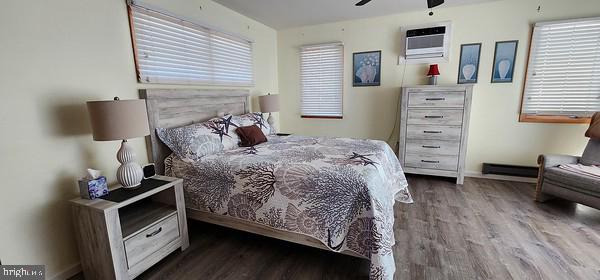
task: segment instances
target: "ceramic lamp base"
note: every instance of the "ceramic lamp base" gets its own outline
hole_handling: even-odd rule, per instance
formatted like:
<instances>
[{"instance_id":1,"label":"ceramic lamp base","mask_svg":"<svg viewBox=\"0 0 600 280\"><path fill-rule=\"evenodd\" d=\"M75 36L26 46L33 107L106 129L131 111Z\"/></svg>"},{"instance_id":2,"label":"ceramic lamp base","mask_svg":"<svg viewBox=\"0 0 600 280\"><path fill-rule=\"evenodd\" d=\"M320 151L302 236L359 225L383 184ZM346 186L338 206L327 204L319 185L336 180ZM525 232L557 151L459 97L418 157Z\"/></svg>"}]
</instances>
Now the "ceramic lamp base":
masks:
<instances>
[{"instance_id":1,"label":"ceramic lamp base","mask_svg":"<svg viewBox=\"0 0 600 280\"><path fill-rule=\"evenodd\" d=\"M438 79L438 77L436 76L430 76L429 79L429 85L437 85Z\"/></svg>"},{"instance_id":2,"label":"ceramic lamp base","mask_svg":"<svg viewBox=\"0 0 600 280\"><path fill-rule=\"evenodd\" d=\"M275 118L272 115L272 113L269 113L269 117L268 117L267 121L271 128L271 134L275 134L277 133L276 124Z\"/></svg>"},{"instance_id":3,"label":"ceramic lamp base","mask_svg":"<svg viewBox=\"0 0 600 280\"><path fill-rule=\"evenodd\" d=\"M134 188L140 186L141 182L143 178L143 169L135 160L136 155L134 149L128 144L127 140L123 140L121 147L117 154L117 158L121 165L117 171L117 181L125 188Z\"/></svg>"}]
</instances>

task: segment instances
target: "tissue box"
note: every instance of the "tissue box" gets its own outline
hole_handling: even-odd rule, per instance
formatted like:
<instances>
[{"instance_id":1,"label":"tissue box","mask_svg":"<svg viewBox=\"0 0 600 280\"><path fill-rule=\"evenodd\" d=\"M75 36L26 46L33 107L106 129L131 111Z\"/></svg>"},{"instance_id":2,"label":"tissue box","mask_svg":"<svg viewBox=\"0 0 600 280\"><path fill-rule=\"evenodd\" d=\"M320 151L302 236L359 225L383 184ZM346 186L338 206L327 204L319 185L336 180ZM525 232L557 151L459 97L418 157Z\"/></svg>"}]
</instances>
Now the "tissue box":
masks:
<instances>
[{"instance_id":1,"label":"tissue box","mask_svg":"<svg viewBox=\"0 0 600 280\"><path fill-rule=\"evenodd\" d=\"M79 184L80 194L82 198L89 199L95 199L108 194L109 193L107 183L106 177L101 176L95 179L80 179Z\"/></svg>"}]
</instances>

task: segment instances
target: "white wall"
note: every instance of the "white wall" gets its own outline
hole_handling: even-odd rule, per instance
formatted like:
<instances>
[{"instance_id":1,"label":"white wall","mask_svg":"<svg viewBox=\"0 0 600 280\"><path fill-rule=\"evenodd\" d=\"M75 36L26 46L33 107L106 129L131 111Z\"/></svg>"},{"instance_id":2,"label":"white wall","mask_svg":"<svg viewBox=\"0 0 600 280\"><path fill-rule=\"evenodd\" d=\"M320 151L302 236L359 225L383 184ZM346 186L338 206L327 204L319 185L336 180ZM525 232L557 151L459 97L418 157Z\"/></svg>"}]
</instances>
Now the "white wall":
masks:
<instances>
[{"instance_id":1,"label":"white wall","mask_svg":"<svg viewBox=\"0 0 600 280\"><path fill-rule=\"evenodd\" d=\"M106 100L118 95L123 99L138 98L137 89L145 87L136 81L125 0L69 0L38 1L4 0L0 12L0 128L2 132L0 139L0 229L0 258L3 264L46 264L49 277L79 262L67 200L78 196L76 180L82 176L86 166L104 170L110 181L114 181L117 164L115 157L119 142L92 142L85 103L89 100ZM194 0L153 0L147 2L171 11L253 39L256 86L250 90L254 95L277 92L277 31L210 1ZM132 142L138 153L140 162L147 162L144 140L135 138Z\"/></svg>"},{"instance_id":2,"label":"white wall","mask_svg":"<svg viewBox=\"0 0 600 280\"><path fill-rule=\"evenodd\" d=\"M283 30L278 32L279 82L282 96L281 125L283 131L313 135L330 135L387 140L392 134L391 144L395 146L398 138L397 129L392 132L397 115L397 107L402 81L406 85L426 83L428 65L396 65L403 44L400 43L400 27L451 20L453 25L450 63L440 64L440 84L456 84L460 44L483 42L480 67L479 84L475 84L466 170L479 172L483 162L534 165L538 154L543 153L580 154L587 140L583 136L586 125L518 123L518 115L531 27L537 21L595 16L600 15L600 0L576 0L572 1L554 0L537 1L525 0L506 0L474 5L436 9L434 17L429 17L426 11L408 13ZM300 89L298 47L302 45L341 40L345 45L344 120L300 119ZM352 52L382 50L382 83L380 87L352 88ZM510 84L490 84L495 42L503 40L519 40L519 45L514 82ZM542 5L541 12L537 12L538 3Z\"/></svg>"}]
</instances>

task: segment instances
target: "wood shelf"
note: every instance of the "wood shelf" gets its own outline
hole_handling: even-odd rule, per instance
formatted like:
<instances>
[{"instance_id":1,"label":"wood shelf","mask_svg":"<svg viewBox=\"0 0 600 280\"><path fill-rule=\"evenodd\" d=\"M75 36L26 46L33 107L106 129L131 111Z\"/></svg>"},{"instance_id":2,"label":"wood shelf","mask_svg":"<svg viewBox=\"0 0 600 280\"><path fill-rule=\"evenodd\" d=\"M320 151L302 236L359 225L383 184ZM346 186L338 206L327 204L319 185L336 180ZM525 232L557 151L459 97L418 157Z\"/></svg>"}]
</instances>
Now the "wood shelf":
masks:
<instances>
[{"instance_id":1,"label":"wood shelf","mask_svg":"<svg viewBox=\"0 0 600 280\"><path fill-rule=\"evenodd\" d=\"M144 200L142 201L123 208L119 209L119 216L121 225L123 240L127 240L127 239L148 227L162 220L167 217L177 213L177 210L175 206L148 200Z\"/></svg>"}]
</instances>

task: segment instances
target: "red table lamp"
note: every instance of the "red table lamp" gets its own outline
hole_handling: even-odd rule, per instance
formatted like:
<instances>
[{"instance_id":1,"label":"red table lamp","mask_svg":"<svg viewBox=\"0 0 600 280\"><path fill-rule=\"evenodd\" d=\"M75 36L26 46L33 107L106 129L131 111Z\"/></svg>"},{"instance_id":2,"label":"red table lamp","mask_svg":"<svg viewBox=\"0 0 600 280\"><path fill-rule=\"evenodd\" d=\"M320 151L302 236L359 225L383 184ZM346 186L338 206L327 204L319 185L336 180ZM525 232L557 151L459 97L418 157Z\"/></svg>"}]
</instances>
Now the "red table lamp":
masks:
<instances>
[{"instance_id":1,"label":"red table lamp","mask_svg":"<svg viewBox=\"0 0 600 280\"><path fill-rule=\"evenodd\" d=\"M430 76L429 83L431 85L437 85L437 76L440 75L438 64L433 64L429 66L429 71L427 75L428 76Z\"/></svg>"}]
</instances>

